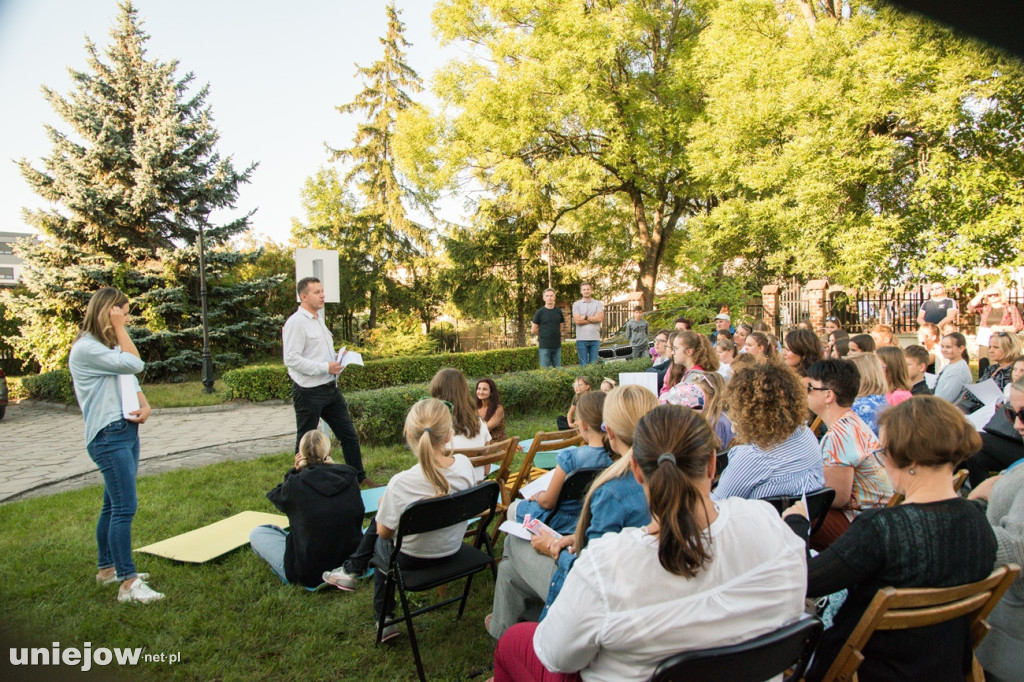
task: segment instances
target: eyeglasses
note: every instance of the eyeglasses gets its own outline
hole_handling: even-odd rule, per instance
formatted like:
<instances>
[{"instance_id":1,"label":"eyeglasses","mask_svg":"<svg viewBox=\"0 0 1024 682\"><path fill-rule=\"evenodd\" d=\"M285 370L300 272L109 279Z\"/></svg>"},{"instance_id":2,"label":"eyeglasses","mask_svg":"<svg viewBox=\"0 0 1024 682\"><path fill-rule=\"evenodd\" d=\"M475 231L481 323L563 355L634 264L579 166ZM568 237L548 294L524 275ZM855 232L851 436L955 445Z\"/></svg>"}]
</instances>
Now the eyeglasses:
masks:
<instances>
[{"instance_id":1,"label":"eyeglasses","mask_svg":"<svg viewBox=\"0 0 1024 682\"><path fill-rule=\"evenodd\" d=\"M1014 411L1013 408L1007 405L1004 405L1004 413L1006 417L1011 424L1014 424L1016 419L1020 419L1024 424L1024 409Z\"/></svg>"},{"instance_id":2,"label":"eyeglasses","mask_svg":"<svg viewBox=\"0 0 1024 682\"><path fill-rule=\"evenodd\" d=\"M816 387L809 384L807 386L807 394L810 395L812 391L825 391L832 390L827 387Z\"/></svg>"}]
</instances>

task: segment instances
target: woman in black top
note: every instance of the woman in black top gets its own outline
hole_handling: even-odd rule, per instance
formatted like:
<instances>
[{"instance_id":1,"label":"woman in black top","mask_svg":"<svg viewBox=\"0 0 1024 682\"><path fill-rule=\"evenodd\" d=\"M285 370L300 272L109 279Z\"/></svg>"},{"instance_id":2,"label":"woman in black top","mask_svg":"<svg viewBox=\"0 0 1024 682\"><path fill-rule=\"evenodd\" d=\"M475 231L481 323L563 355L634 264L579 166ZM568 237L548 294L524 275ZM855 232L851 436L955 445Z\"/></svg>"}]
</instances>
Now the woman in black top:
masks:
<instances>
[{"instance_id":1,"label":"woman in black top","mask_svg":"<svg viewBox=\"0 0 1024 682\"><path fill-rule=\"evenodd\" d=\"M301 440L294 467L286 473L284 481L273 490L267 493L267 497L277 508L288 516L290 532L273 525L261 525L250 533L250 544L255 553L269 563L274 573L286 583L300 583L308 587L315 587L323 583L322 574L339 565L354 552L361 540L364 508L355 469L347 465L334 464L330 457L330 442L322 432L315 430L306 433Z\"/></svg>"},{"instance_id":2,"label":"woman in black top","mask_svg":"<svg viewBox=\"0 0 1024 682\"><path fill-rule=\"evenodd\" d=\"M996 555L996 539L982 512L952 490L953 467L980 447L979 435L962 414L947 401L931 396L918 396L886 410L879 417L881 456L894 489L906 495L901 506L864 511L832 546L808 561L808 597L820 597L848 587L849 596L838 612L833 627L825 632L806 680L821 680L879 588L948 587L975 582L991 574ZM962 681L970 669L973 654L965 617L942 624L909 630L876 632L863 651L865 659L857 673L861 681L886 680ZM796 534L807 538L809 524L802 503L798 503L783 514Z\"/></svg>"}]
</instances>

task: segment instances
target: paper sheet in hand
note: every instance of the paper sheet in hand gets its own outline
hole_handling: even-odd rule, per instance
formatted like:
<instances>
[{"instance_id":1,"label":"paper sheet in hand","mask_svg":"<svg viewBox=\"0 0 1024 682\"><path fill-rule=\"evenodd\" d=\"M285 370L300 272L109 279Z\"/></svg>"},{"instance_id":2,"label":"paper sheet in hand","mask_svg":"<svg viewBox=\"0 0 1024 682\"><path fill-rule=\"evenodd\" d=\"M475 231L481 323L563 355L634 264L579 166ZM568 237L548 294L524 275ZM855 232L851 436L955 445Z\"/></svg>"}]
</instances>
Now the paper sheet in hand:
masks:
<instances>
[{"instance_id":1,"label":"paper sheet in hand","mask_svg":"<svg viewBox=\"0 0 1024 682\"><path fill-rule=\"evenodd\" d=\"M360 353L352 351L346 352L346 347L342 347L338 352L337 357L337 362L341 363L343 368L352 365L364 366L363 358Z\"/></svg>"},{"instance_id":2,"label":"paper sheet in hand","mask_svg":"<svg viewBox=\"0 0 1024 682\"><path fill-rule=\"evenodd\" d=\"M287 516L255 511L244 511L228 518L203 527L135 550L178 561L194 563L204 563L249 543L249 534L255 527L266 524L271 524L286 528L289 524Z\"/></svg>"},{"instance_id":3,"label":"paper sheet in hand","mask_svg":"<svg viewBox=\"0 0 1024 682\"><path fill-rule=\"evenodd\" d=\"M1004 395L992 379L989 379L966 387L983 405L972 413L966 415L967 419L971 422L978 431L982 431L994 415L996 409L1004 400Z\"/></svg>"},{"instance_id":4,"label":"paper sheet in hand","mask_svg":"<svg viewBox=\"0 0 1024 682\"><path fill-rule=\"evenodd\" d=\"M140 405L133 375L118 375L119 384L121 396L122 414L125 419L133 418L134 417L131 413L140 409Z\"/></svg>"},{"instance_id":5,"label":"paper sheet in hand","mask_svg":"<svg viewBox=\"0 0 1024 682\"><path fill-rule=\"evenodd\" d=\"M924 379L928 388L934 391L934 389L937 383L937 375L932 373L924 373Z\"/></svg>"},{"instance_id":6,"label":"paper sheet in hand","mask_svg":"<svg viewBox=\"0 0 1024 682\"><path fill-rule=\"evenodd\" d=\"M657 379L657 374L653 372L631 372L627 373L619 373L619 385L623 386L630 385L640 385L650 390L653 395L658 396Z\"/></svg>"},{"instance_id":7,"label":"paper sheet in hand","mask_svg":"<svg viewBox=\"0 0 1024 682\"><path fill-rule=\"evenodd\" d=\"M990 345L991 337L993 333L992 329L988 327L981 327L976 330L976 344L986 346Z\"/></svg>"},{"instance_id":8,"label":"paper sheet in hand","mask_svg":"<svg viewBox=\"0 0 1024 682\"><path fill-rule=\"evenodd\" d=\"M500 531L512 536L525 540L529 542L531 540L532 534L519 522L512 520L506 520L499 528Z\"/></svg>"},{"instance_id":9,"label":"paper sheet in hand","mask_svg":"<svg viewBox=\"0 0 1024 682\"><path fill-rule=\"evenodd\" d=\"M552 470L535 480L522 486L519 491L525 500L536 494L547 490L550 484L554 474L554 468Z\"/></svg>"}]
</instances>

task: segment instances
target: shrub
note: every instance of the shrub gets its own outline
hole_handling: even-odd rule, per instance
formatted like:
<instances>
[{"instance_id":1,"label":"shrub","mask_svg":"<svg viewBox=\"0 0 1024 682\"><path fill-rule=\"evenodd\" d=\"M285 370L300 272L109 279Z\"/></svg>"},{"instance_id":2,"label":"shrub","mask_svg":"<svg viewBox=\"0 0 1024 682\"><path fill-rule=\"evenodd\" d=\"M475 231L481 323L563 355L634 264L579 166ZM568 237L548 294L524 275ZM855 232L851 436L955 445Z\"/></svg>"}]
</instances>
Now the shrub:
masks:
<instances>
[{"instance_id":1,"label":"shrub","mask_svg":"<svg viewBox=\"0 0 1024 682\"><path fill-rule=\"evenodd\" d=\"M21 378L22 388L26 396L33 399L70 404L76 404L72 379L70 371L65 368L42 373L42 374L26 376Z\"/></svg>"},{"instance_id":2,"label":"shrub","mask_svg":"<svg viewBox=\"0 0 1024 682\"><path fill-rule=\"evenodd\" d=\"M370 390L429 381L441 367L456 367L469 376L489 376L536 369L538 364L537 351L534 347L464 353L453 353L413 356L366 361L365 366L346 369L339 377L338 386L344 392ZM280 365L257 365L226 371L222 378L226 386L226 399L240 399L260 401L276 398L288 398L291 394L291 382L285 367ZM579 361L574 343L564 343L562 350L563 364L573 364ZM256 373L259 378L248 378L249 373Z\"/></svg>"},{"instance_id":3,"label":"shrub","mask_svg":"<svg viewBox=\"0 0 1024 682\"><path fill-rule=\"evenodd\" d=\"M596 390L602 377L609 376L615 379L620 371L642 371L651 365L649 360L639 359L603 365L571 366L555 370L543 369L512 373L495 378L506 412L526 413L563 407L567 410L572 397L572 384L576 376L589 376ZM429 394L428 382L345 394L361 443L370 445L399 443L403 441L402 431L406 415L413 403ZM495 376L494 372L469 375L471 389L481 376Z\"/></svg>"}]
</instances>

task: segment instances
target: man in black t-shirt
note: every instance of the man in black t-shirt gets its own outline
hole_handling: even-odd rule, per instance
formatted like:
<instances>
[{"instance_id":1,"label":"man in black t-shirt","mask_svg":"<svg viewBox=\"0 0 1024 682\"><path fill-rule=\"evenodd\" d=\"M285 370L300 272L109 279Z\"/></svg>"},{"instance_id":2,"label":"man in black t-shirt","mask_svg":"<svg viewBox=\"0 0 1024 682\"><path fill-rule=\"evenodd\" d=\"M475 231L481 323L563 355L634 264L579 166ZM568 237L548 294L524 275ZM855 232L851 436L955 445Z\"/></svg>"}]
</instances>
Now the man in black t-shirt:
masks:
<instances>
[{"instance_id":1,"label":"man in black t-shirt","mask_svg":"<svg viewBox=\"0 0 1024 682\"><path fill-rule=\"evenodd\" d=\"M924 302L919 311L918 320L919 326L928 323L934 324L941 330L943 325L951 322L955 323L957 315L957 303L952 299L947 297L945 287L942 283L936 282L931 285L930 299Z\"/></svg>"},{"instance_id":2,"label":"man in black t-shirt","mask_svg":"<svg viewBox=\"0 0 1024 682\"><path fill-rule=\"evenodd\" d=\"M549 367L559 368L561 364L561 342L564 323L564 317L562 311L555 307L556 292L550 288L544 291L543 298L545 305L536 312L532 320L531 333L538 336L539 356L540 367L544 368Z\"/></svg>"}]
</instances>

